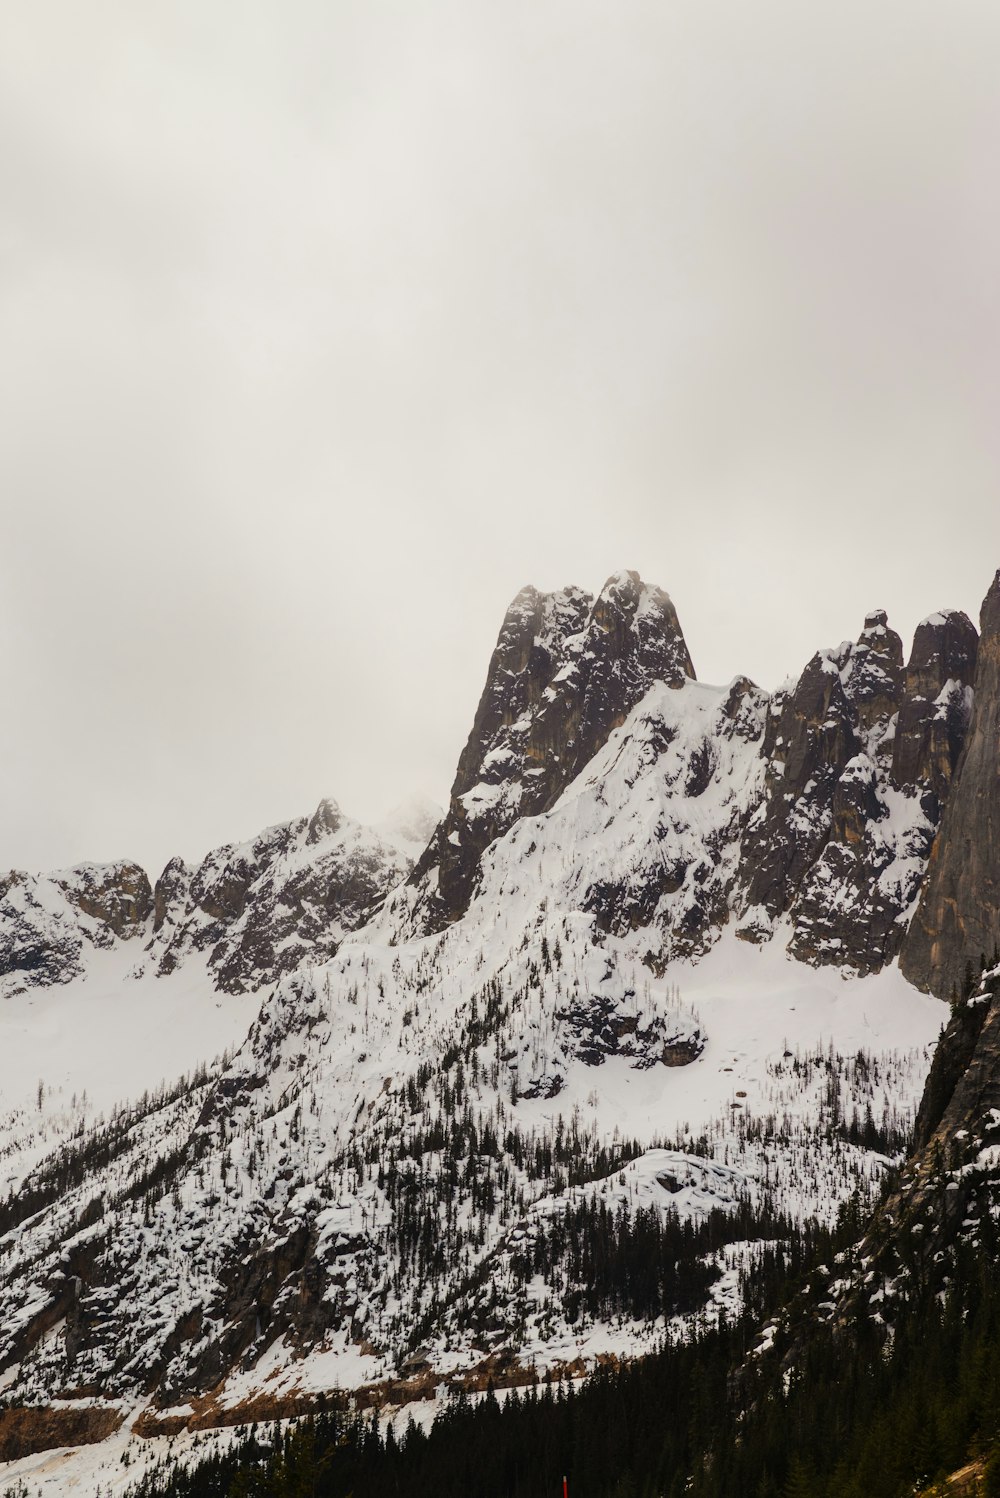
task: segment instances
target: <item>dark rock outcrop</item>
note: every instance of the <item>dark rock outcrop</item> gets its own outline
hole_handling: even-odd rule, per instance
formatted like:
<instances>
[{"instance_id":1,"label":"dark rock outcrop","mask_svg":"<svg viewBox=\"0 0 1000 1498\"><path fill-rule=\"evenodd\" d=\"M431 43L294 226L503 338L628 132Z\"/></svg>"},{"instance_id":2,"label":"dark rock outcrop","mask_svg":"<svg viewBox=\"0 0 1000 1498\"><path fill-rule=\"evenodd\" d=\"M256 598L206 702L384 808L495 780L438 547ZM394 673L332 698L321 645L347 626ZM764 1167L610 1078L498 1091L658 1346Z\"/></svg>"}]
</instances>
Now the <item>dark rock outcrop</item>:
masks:
<instances>
[{"instance_id":1,"label":"dark rock outcrop","mask_svg":"<svg viewBox=\"0 0 1000 1498\"><path fill-rule=\"evenodd\" d=\"M637 1016L622 1012L614 1001L592 996L557 1014L557 1019L570 1039L572 1052L590 1066L601 1066L607 1057L625 1057L637 1069L647 1069L659 1063L669 1066L685 1065L695 1061L703 1051L706 1043L704 1035L698 1030L685 1025L671 1026L669 1020L659 1016L644 1024Z\"/></svg>"},{"instance_id":2,"label":"dark rock outcrop","mask_svg":"<svg viewBox=\"0 0 1000 1498\"><path fill-rule=\"evenodd\" d=\"M889 628L885 611L880 609L866 615L864 627L858 640L847 653L843 679L846 698L850 704L861 734L865 736L888 721L897 709L903 677L902 643L898 634Z\"/></svg>"},{"instance_id":3,"label":"dark rock outcrop","mask_svg":"<svg viewBox=\"0 0 1000 1498\"><path fill-rule=\"evenodd\" d=\"M978 967L983 957L991 957L1000 940L1000 570L983 603L971 717L962 753L930 858L925 885L900 956L902 970L914 985L944 998L960 993L968 963ZM928 774L937 775L939 786L952 752L949 736L955 724L946 705L942 727L929 735Z\"/></svg>"},{"instance_id":4,"label":"dark rock outcrop","mask_svg":"<svg viewBox=\"0 0 1000 1498\"><path fill-rule=\"evenodd\" d=\"M105 948L141 935L153 907L153 896L146 873L135 863L122 861L107 865L83 865L49 875L35 875L15 870L0 878L0 979L5 993L12 994L28 988L68 982L83 971L87 948Z\"/></svg>"},{"instance_id":5,"label":"dark rock outcrop","mask_svg":"<svg viewBox=\"0 0 1000 1498\"><path fill-rule=\"evenodd\" d=\"M137 962L165 976L195 953L206 953L218 987L227 992L252 991L268 985L308 960L323 961L335 952L345 933L359 925L373 906L404 879L433 822L426 806L404 806L380 832L345 817L333 801L323 800L312 815L270 827L253 840L215 849L197 866L172 858L152 888L145 872L135 863L89 864L45 876L13 871L0 878L0 992L11 994L30 988L71 981L85 971L88 948L110 948L121 942L143 943L145 958L136 953Z\"/></svg>"},{"instance_id":6,"label":"dark rock outcrop","mask_svg":"<svg viewBox=\"0 0 1000 1498\"><path fill-rule=\"evenodd\" d=\"M949 790L968 727L978 645L978 633L965 613L946 609L919 623L905 674L902 697L893 745L892 774L896 785L931 790L942 806Z\"/></svg>"},{"instance_id":7,"label":"dark rock outcrop","mask_svg":"<svg viewBox=\"0 0 1000 1498\"><path fill-rule=\"evenodd\" d=\"M78 910L119 939L128 939L138 934L143 927L152 909L152 892L146 872L136 863L121 861L110 865L85 865L72 870L67 877L55 876L67 898Z\"/></svg>"},{"instance_id":8,"label":"dark rock outcrop","mask_svg":"<svg viewBox=\"0 0 1000 1498\"><path fill-rule=\"evenodd\" d=\"M763 752L768 759L764 800L745 837L742 852L743 917L740 934L750 940L766 939L778 919L787 915L791 923L791 951L811 963L832 962L863 973L879 968L892 953L893 930L904 895L878 881L899 852L891 840L871 834L888 815L881 791L885 780L886 744L898 706L902 675L902 644L881 610L870 613L858 641L816 653L794 685L778 694L772 708Z\"/></svg>"},{"instance_id":9,"label":"dark rock outcrop","mask_svg":"<svg viewBox=\"0 0 1000 1498\"><path fill-rule=\"evenodd\" d=\"M765 740L765 755L770 748L764 803L744 839L743 852L746 921L741 933L751 938L769 935L774 920L788 910L798 889L830 838L834 791L845 768L860 746L841 675L845 653L821 652L813 657L796 683L778 705L772 744Z\"/></svg>"},{"instance_id":10,"label":"dark rock outcrop","mask_svg":"<svg viewBox=\"0 0 1000 1498\"><path fill-rule=\"evenodd\" d=\"M332 956L346 932L360 925L368 911L404 879L412 864L397 843L346 817L332 800L321 801L313 815L271 827L249 843L219 847L194 869L172 859L157 882L153 898L154 921L149 950L160 973L170 972L189 952L207 952L219 989L234 993L257 990L308 961L320 962Z\"/></svg>"},{"instance_id":11,"label":"dark rock outcrop","mask_svg":"<svg viewBox=\"0 0 1000 1498\"><path fill-rule=\"evenodd\" d=\"M657 680L678 686L695 673L673 604L662 590L643 584L636 572L624 572L611 577L595 601L576 587L547 595L526 587L514 600L503 622L471 733L459 761L447 814L409 881L424 891L419 920L425 930L439 930L463 915L473 894L483 850L520 817L547 811Z\"/></svg>"},{"instance_id":12,"label":"dark rock outcrop","mask_svg":"<svg viewBox=\"0 0 1000 1498\"><path fill-rule=\"evenodd\" d=\"M799 680L775 696L763 747L768 763L763 804L751 822L742 849L743 917L739 934L750 940L766 940L778 920L786 917L791 927L789 950L803 961L834 964L859 973L876 971L899 952L967 726L971 666L975 659L977 635L967 617L953 610L933 616L918 627L908 666L903 670L901 643L880 609L869 614L859 640L814 655Z\"/></svg>"}]
</instances>

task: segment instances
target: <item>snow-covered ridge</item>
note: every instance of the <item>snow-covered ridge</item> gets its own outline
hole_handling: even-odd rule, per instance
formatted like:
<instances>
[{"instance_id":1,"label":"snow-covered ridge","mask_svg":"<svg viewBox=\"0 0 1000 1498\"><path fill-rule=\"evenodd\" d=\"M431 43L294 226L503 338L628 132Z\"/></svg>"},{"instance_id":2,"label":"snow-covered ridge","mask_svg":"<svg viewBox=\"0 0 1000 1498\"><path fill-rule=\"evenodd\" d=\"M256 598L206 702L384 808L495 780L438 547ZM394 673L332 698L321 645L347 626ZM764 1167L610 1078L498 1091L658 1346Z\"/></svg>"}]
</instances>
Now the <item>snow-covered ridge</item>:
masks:
<instances>
[{"instance_id":1,"label":"snow-covered ridge","mask_svg":"<svg viewBox=\"0 0 1000 1498\"><path fill-rule=\"evenodd\" d=\"M578 1328L564 1263L546 1221L621 1201L625 1234L639 1208L659 1201L668 1222L712 1208L731 1215L741 1243L753 1212L829 1216L854 1188L869 1189L884 1165L880 1150L842 1135L818 1155L817 1138L830 1136L831 1078L837 1078L836 1127L867 1116L904 1125L914 1105L941 1009L902 986L893 971L854 986L791 963L777 942L760 952L727 936L709 949L676 940L692 899L727 905L766 702L747 686L654 686L550 812L520 821L486 852L481 886L465 917L438 936L406 938L402 890L367 929L348 935L331 961L285 978L267 999L245 1043L218 1076L128 1127L110 1160L3 1239L7 1279L0 1314L15 1398L42 1399L80 1384L130 1398L151 1368L169 1405L220 1383L222 1403L247 1399L265 1375L287 1389L317 1379L376 1381L398 1371L420 1345L449 1377L499 1349L530 1364L620 1345L622 1331L597 1315ZM655 1183L630 1195L628 1162L657 1149ZM663 1333L655 1319L628 1329L635 1348ZM656 900L635 919L631 902L655 878ZM65 1330L37 1335L59 1311Z\"/></svg>"},{"instance_id":2,"label":"snow-covered ridge","mask_svg":"<svg viewBox=\"0 0 1000 1498\"><path fill-rule=\"evenodd\" d=\"M937 731L939 698L968 694L968 640L951 615L903 671L901 642L875 612L856 641L816 655L799 678L771 697L740 676L724 688L697 683L669 598L622 573L599 595L521 593L507 615L448 811L411 874L388 829L359 829L333 805L212 855L196 870L177 862L158 880L142 941L115 939L145 967L144 997L202 965L206 996L259 988L263 1000L235 1054L130 1112L90 1120L48 1160L22 1106L9 1173L28 1177L3 1219L0 1366L12 1399L42 1402L84 1387L131 1401L153 1386L158 1406L183 1410L210 1390L219 1407L240 1408L265 1390L288 1395L402 1377L418 1363L456 1380L489 1358L542 1367L644 1346L733 1301L741 1265L797 1220L830 1216L853 1190L870 1193L910 1125L943 1009L902 982L894 962L941 807L958 720ZM585 1244L597 1220L618 1249L648 1231L661 1243L708 1213L722 1214L724 1248L692 1267L686 1290L650 1309L596 1292L567 1243ZM430 819L395 818L412 845Z\"/></svg>"},{"instance_id":3,"label":"snow-covered ridge","mask_svg":"<svg viewBox=\"0 0 1000 1498\"><path fill-rule=\"evenodd\" d=\"M341 813L335 802L325 799L311 816L268 827L254 839L213 850L197 865L171 860L153 888L144 870L127 861L101 866L88 864L42 876L14 871L0 879L0 997L83 978L94 964L94 952L127 946L132 953L132 972L168 973L205 953L217 988L230 992L259 990L310 959L323 960L378 901L408 873L438 819L439 809L424 800L402 804L377 828L368 828Z\"/></svg>"}]
</instances>

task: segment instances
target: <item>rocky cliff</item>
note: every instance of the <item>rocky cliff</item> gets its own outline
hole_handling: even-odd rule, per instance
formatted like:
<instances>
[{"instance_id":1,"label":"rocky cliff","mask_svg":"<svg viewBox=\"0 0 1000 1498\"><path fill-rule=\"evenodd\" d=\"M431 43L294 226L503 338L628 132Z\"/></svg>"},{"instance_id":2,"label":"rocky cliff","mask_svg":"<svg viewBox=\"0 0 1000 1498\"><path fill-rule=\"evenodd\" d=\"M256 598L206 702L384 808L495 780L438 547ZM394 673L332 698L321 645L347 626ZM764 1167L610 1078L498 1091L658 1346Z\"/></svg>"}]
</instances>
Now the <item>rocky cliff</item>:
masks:
<instances>
[{"instance_id":1,"label":"rocky cliff","mask_svg":"<svg viewBox=\"0 0 1000 1498\"><path fill-rule=\"evenodd\" d=\"M466 910L477 880L482 851L519 818L547 810L656 681L678 686L695 673L673 604L661 589L644 584L635 571L612 575L596 599L574 587L546 595L528 587L516 596L505 617L467 744L460 756L447 813L410 879L421 892L420 920L425 930L441 930Z\"/></svg>"},{"instance_id":2,"label":"rocky cliff","mask_svg":"<svg viewBox=\"0 0 1000 1498\"><path fill-rule=\"evenodd\" d=\"M332 800L323 800L312 815L269 828L250 842L215 849L195 868L173 859L154 886L152 930L146 947L159 972L171 972L192 952L207 952L219 988L227 992L253 991L269 984L308 961L322 961L334 954L345 934L359 926L371 909L408 875L414 857L436 825L436 807L404 807L391 825L375 831L345 816Z\"/></svg>"},{"instance_id":3,"label":"rocky cliff","mask_svg":"<svg viewBox=\"0 0 1000 1498\"><path fill-rule=\"evenodd\" d=\"M743 843L741 935L753 941L766 938L783 918L791 928L790 950L802 960L850 967L859 972L876 971L899 952L968 725L977 635L967 616L951 610L931 616L920 625L904 672L900 638L888 628L884 611L870 613L858 640L816 653L799 678L774 697L763 752L767 762L764 798Z\"/></svg>"},{"instance_id":4,"label":"rocky cliff","mask_svg":"<svg viewBox=\"0 0 1000 1498\"><path fill-rule=\"evenodd\" d=\"M85 971L88 952L140 937L147 927L154 902L148 876L137 864L125 861L109 865L82 865L45 876L14 870L0 877L0 993L11 996L32 987L68 982Z\"/></svg>"},{"instance_id":5,"label":"rocky cliff","mask_svg":"<svg viewBox=\"0 0 1000 1498\"><path fill-rule=\"evenodd\" d=\"M98 940L133 942L138 959L165 973L199 954L219 987L265 993L244 1045L212 1069L35 1154L0 1215L0 1370L14 1404L105 1394L155 1400L154 1420L187 1399L236 1420L250 1397L373 1384L382 1390L418 1363L429 1377L474 1378L562 1365L580 1345L576 1211L604 1224L731 1222L697 1272L714 1296L690 1315L735 1310L757 1210L784 1222L834 1216L840 1203L871 1192L910 1124L945 1006L909 988L894 966L933 845L944 867L953 828L992 814L976 800L996 766L995 600L983 607L983 646L965 615L942 611L919 626L908 662L883 612L869 613L857 638L815 653L800 675L771 696L742 676L723 687L699 683L668 597L625 572L599 594L521 592L506 616L447 812L414 868L388 837L354 825L333 805L212 854L196 868L173 861L152 890L132 870L58 883L61 938L95 921ZM997 1107L992 999L981 998L942 1046L920 1138L974 1139L978 1164ZM587 1326L587 1348L640 1348L689 1328L677 1304L656 1327L610 1315ZM963 879L958 856L948 891L962 942L989 903L989 831L976 878ZM56 900L48 884L31 894L38 909ZM964 1076L971 1098L946 1111Z\"/></svg>"},{"instance_id":6,"label":"rocky cliff","mask_svg":"<svg viewBox=\"0 0 1000 1498\"><path fill-rule=\"evenodd\" d=\"M214 849L196 866L173 858L152 887L145 872L133 862L81 866L47 876L13 871L0 878L0 992L7 994L70 981L86 972L90 952L126 943L135 950L135 971L171 972L193 954L206 953L217 988L232 993L258 990L309 960L324 961L387 893L405 878L434 827L439 812L429 804L403 806L379 829L363 827L325 799L311 816L272 826L250 841Z\"/></svg>"},{"instance_id":7,"label":"rocky cliff","mask_svg":"<svg viewBox=\"0 0 1000 1498\"><path fill-rule=\"evenodd\" d=\"M919 986L943 995L998 937L996 744L998 706L995 586L984 607L984 648L969 618L953 609L937 612L919 624L905 668L901 641L879 609L868 615L858 639L816 652L800 675L771 695L738 677L711 723L696 711L682 782L671 789L700 833L684 839L683 855L663 828L653 828L641 878L631 869L627 888L610 876L594 882L584 903L607 932L648 924L657 934L649 961L704 951L731 919L751 943L781 937L799 960L859 974L877 971L901 952L933 844L932 876L903 952L904 969ZM401 845L398 831L363 829L326 801L313 814L213 851L197 866L172 859L151 891L144 872L126 863L43 878L11 873L0 886L0 966L8 991L77 975L90 947L132 940L161 974L172 971L191 954L205 953L220 988L236 993L264 987L308 960L324 960L408 875L409 891L387 916L401 936L442 931L463 915L480 888L486 850L516 825L551 810L653 688L678 691L695 676L676 611L666 593L626 571L613 576L595 599L575 587L548 594L524 588L507 611L444 818L420 812L416 839ZM645 754L667 768L674 721L647 739ZM725 818L716 816L722 765L732 798ZM733 760L733 738L745 748Z\"/></svg>"},{"instance_id":8,"label":"rocky cliff","mask_svg":"<svg viewBox=\"0 0 1000 1498\"><path fill-rule=\"evenodd\" d=\"M984 600L980 618L981 630L971 703L957 695L954 660L940 666L925 697L947 669L950 675L925 726L926 759L935 790L951 786L920 902L901 954L901 968L913 984L945 998L960 993L968 963L977 970L983 958L991 958L1000 940L1000 571ZM968 721L967 735L960 732L963 721Z\"/></svg>"}]
</instances>

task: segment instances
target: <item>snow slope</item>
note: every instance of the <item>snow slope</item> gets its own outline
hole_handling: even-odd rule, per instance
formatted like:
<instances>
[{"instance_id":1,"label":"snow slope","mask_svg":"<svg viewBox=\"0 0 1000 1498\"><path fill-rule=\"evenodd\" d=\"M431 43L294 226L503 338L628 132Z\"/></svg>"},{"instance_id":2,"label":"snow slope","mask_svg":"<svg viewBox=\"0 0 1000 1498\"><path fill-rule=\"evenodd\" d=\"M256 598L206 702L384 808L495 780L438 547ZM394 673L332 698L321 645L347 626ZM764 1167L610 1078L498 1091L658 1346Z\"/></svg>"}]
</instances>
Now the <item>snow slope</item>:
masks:
<instances>
[{"instance_id":1,"label":"snow slope","mask_svg":"<svg viewBox=\"0 0 1000 1498\"><path fill-rule=\"evenodd\" d=\"M133 1400L154 1375L161 1405L183 1409L208 1389L219 1408L241 1409L249 1400L398 1378L417 1356L442 1378L462 1376L496 1355L536 1368L646 1347L685 1318L578 1317L566 1249L540 1275L530 1268L565 1213L600 1203L655 1209L664 1222L716 1210L733 1216L735 1236L703 1310L729 1302L742 1263L757 1250L737 1216L744 1207L782 1221L831 1216L854 1189L871 1190L885 1166L884 1150L855 1136L863 1120L894 1138L912 1116L945 1007L910 990L893 967L855 981L789 959L782 934L760 948L737 939L730 919L741 826L753 801L763 703L750 692L689 683L677 690L655 685L548 813L522 819L488 849L467 915L438 935L409 937L413 887L400 887L369 926L347 937L329 962L295 972L269 993L242 1046L215 1075L118 1122L92 1171L0 1241L6 1264L0 1319L11 1397L31 1402L82 1387ZM674 934L710 902L722 938L676 952Z\"/></svg>"},{"instance_id":2,"label":"snow slope","mask_svg":"<svg viewBox=\"0 0 1000 1498\"><path fill-rule=\"evenodd\" d=\"M92 954L86 974L65 984L31 990L0 1002L0 1196L6 1195L37 1162L77 1129L94 1125L101 1116L219 1058L244 1039L257 1007L244 997L215 992L203 957L192 961L164 979L147 972L135 975L136 953L125 946Z\"/></svg>"}]
</instances>

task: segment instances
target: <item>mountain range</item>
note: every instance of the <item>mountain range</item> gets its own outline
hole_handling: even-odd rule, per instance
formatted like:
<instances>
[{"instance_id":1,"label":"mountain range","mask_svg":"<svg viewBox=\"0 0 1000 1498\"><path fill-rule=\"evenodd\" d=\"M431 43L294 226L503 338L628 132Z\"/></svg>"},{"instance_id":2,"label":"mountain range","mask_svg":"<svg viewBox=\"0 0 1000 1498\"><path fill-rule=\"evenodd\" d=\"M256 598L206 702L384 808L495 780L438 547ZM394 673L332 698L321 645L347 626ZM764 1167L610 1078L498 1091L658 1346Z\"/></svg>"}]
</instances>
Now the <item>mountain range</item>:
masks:
<instances>
[{"instance_id":1,"label":"mountain range","mask_svg":"<svg viewBox=\"0 0 1000 1498\"><path fill-rule=\"evenodd\" d=\"M739 675L722 687L702 684L668 595L624 571L598 593L521 591L506 612L446 810L408 806L378 829L359 826L326 800L311 814L189 864L173 859L155 881L131 862L0 879L0 1007L7 1040L0 1133L0 1452L16 1464L48 1449L92 1442L110 1453L337 1404L388 1409L615 1364L738 1316L764 1263L792 1273L803 1235L858 1213L856 1244L761 1334L760 1351L795 1369L812 1323L846 1329L888 1314L911 1273L942 1278L990 1196L1000 1152L1000 571L975 624L957 609L933 612L917 627L908 655L880 609L772 693Z\"/></svg>"}]
</instances>

